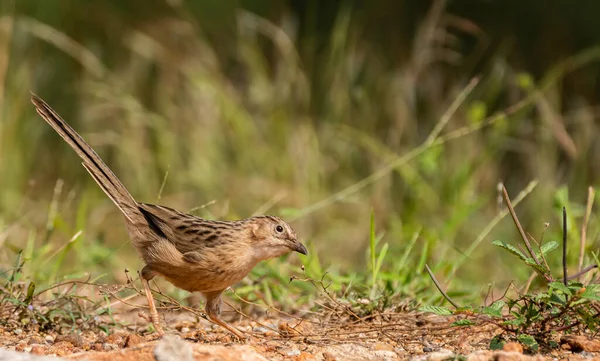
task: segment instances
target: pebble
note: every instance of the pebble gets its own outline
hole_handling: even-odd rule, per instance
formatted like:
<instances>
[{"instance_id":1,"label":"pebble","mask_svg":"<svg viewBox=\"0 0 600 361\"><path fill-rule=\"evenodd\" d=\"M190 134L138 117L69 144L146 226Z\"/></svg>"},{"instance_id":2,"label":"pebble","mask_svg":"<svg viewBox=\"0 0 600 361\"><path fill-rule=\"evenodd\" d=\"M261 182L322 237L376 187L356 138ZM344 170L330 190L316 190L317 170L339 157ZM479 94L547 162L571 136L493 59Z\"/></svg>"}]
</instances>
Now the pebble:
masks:
<instances>
[{"instance_id":1,"label":"pebble","mask_svg":"<svg viewBox=\"0 0 600 361\"><path fill-rule=\"evenodd\" d=\"M118 350L119 348L119 346L115 344L111 343L104 343L102 346L102 350L105 351L109 351Z\"/></svg>"},{"instance_id":2,"label":"pebble","mask_svg":"<svg viewBox=\"0 0 600 361\"><path fill-rule=\"evenodd\" d=\"M57 341L52 347L55 349L61 349L72 350L74 347L74 345L69 342L65 341Z\"/></svg>"},{"instance_id":3,"label":"pebble","mask_svg":"<svg viewBox=\"0 0 600 361\"><path fill-rule=\"evenodd\" d=\"M316 359L317 358L313 355L309 353L305 352L301 352L298 356L293 359L296 361L315 361Z\"/></svg>"},{"instance_id":4,"label":"pebble","mask_svg":"<svg viewBox=\"0 0 600 361\"><path fill-rule=\"evenodd\" d=\"M107 342L106 341L106 335L104 333L100 333L97 335L97 339L96 342L101 343Z\"/></svg>"},{"instance_id":5,"label":"pebble","mask_svg":"<svg viewBox=\"0 0 600 361\"><path fill-rule=\"evenodd\" d=\"M286 353L288 357L289 356L298 356L302 353L298 350L296 349L292 349L294 350L291 350Z\"/></svg>"},{"instance_id":6,"label":"pebble","mask_svg":"<svg viewBox=\"0 0 600 361\"><path fill-rule=\"evenodd\" d=\"M507 342L503 347L503 351L510 352L517 352L522 354L523 352L523 347L520 343L514 342Z\"/></svg>"},{"instance_id":7,"label":"pebble","mask_svg":"<svg viewBox=\"0 0 600 361\"><path fill-rule=\"evenodd\" d=\"M60 348L55 351L55 354L58 356L66 356L70 354L71 353L70 350L64 348Z\"/></svg>"},{"instance_id":8,"label":"pebble","mask_svg":"<svg viewBox=\"0 0 600 361\"><path fill-rule=\"evenodd\" d=\"M55 340L55 342L67 342L71 344L76 347L82 347L83 343L83 339L82 338L79 334L72 333L70 334L62 335L58 335Z\"/></svg>"},{"instance_id":9,"label":"pebble","mask_svg":"<svg viewBox=\"0 0 600 361\"><path fill-rule=\"evenodd\" d=\"M394 349L393 345L386 343L381 342L377 342L375 345L375 350L382 351L380 350L389 351L393 351Z\"/></svg>"},{"instance_id":10,"label":"pebble","mask_svg":"<svg viewBox=\"0 0 600 361\"><path fill-rule=\"evenodd\" d=\"M261 326L256 326L258 327L254 327L253 331L257 333L264 334L268 332L270 330L266 328Z\"/></svg>"},{"instance_id":11,"label":"pebble","mask_svg":"<svg viewBox=\"0 0 600 361\"><path fill-rule=\"evenodd\" d=\"M322 356L323 356L324 361L337 361L336 357L332 354L329 352L323 352Z\"/></svg>"},{"instance_id":12,"label":"pebble","mask_svg":"<svg viewBox=\"0 0 600 361\"><path fill-rule=\"evenodd\" d=\"M153 351L154 358L158 361L192 361L194 360L192 348L186 343L178 337L170 335L165 335L162 340L158 342Z\"/></svg>"},{"instance_id":13,"label":"pebble","mask_svg":"<svg viewBox=\"0 0 600 361\"><path fill-rule=\"evenodd\" d=\"M43 346L38 344L33 344L35 345L31 345L31 348L30 353L37 355L44 355L46 354L46 350Z\"/></svg>"},{"instance_id":14,"label":"pebble","mask_svg":"<svg viewBox=\"0 0 600 361\"><path fill-rule=\"evenodd\" d=\"M125 343L125 347L132 347L144 342L145 342L145 339L142 337L136 334L132 334L134 333L128 335Z\"/></svg>"},{"instance_id":15,"label":"pebble","mask_svg":"<svg viewBox=\"0 0 600 361\"><path fill-rule=\"evenodd\" d=\"M37 344L41 344L42 342L42 341L39 337L33 336L29 339L28 344L30 345Z\"/></svg>"},{"instance_id":16,"label":"pebble","mask_svg":"<svg viewBox=\"0 0 600 361\"><path fill-rule=\"evenodd\" d=\"M105 343L114 344L118 346L118 347L122 347L125 345L126 339L125 335L124 334L119 332L120 333L114 333L106 337Z\"/></svg>"}]
</instances>

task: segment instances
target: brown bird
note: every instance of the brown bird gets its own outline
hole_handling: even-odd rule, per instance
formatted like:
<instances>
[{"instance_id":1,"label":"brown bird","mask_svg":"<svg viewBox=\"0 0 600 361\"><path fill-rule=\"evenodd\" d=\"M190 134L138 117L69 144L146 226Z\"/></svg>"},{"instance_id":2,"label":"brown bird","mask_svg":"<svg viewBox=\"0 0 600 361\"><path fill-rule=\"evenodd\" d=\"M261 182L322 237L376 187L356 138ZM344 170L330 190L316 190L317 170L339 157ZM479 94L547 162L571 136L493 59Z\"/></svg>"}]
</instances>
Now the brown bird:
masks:
<instances>
[{"instance_id":1,"label":"brown bird","mask_svg":"<svg viewBox=\"0 0 600 361\"><path fill-rule=\"evenodd\" d=\"M141 273L141 278L149 305L151 321L159 334L164 335L148 282L156 276L162 276L177 287L190 292L200 292L206 299L205 311L211 320L243 339L242 333L219 318L222 292L242 279L261 261L281 256L293 251L307 255L307 248L299 242L293 229L280 218L272 216L257 216L235 221L211 221L167 207L137 202L120 181L85 140L73 129L42 99L32 93L32 101L38 113L75 151L83 160L83 165L100 187L122 212L131 242L145 263Z\"/></svg>"}]
</instances>

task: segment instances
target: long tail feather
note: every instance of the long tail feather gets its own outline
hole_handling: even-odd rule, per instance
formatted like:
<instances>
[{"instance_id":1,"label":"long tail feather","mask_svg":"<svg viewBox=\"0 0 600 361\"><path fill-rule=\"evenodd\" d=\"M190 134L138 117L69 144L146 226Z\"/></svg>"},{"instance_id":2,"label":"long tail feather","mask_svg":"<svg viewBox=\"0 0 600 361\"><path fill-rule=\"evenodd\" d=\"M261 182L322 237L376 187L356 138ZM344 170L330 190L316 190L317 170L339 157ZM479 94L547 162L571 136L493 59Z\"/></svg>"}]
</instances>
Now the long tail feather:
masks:
<instances>
[{"instance_id":1,"label":"long tail feather","mask_svg":"<svg viewBox=\"0 0 600 361\"><path fill-rule=\"evenodd\" d=\"M137 203L122 183L86 141L69 125L43 100L33 93L31 99L38 113L75 151L79 155L83 161L83 165L88 171L101 188L131 222L131 213L139 213L139 211Z\"/></svg>"}]
</instances>

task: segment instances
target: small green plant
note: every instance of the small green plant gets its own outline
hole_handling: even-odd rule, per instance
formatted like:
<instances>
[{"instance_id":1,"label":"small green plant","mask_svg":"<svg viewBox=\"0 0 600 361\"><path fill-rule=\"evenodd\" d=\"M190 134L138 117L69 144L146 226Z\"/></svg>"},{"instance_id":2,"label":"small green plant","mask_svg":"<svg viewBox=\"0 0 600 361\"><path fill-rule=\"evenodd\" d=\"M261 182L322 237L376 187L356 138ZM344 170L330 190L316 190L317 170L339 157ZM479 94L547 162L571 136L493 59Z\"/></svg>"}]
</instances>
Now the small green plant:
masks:
<instances>
[{"instance_id":1,"label":"small green plant","mask_svg":"<svg viewBox=\"0 0 600 361\"><path fill-rule=\"evenodd\" d=\"M375 294L376 290L377 282L379 278L379 274L388 249L388 243L384 244L378 252L377 249L377 245L381 239L381 236L377 236L375 230L375 223L374 214L375 213L371 212L370 221L370 235L369 239L370 249L370 258L371 280L371 299Z\"/></svg>"},{"instance_id":2,"label":"small green plant","mask_svg":"<svg viewBox=\"0 0 600 361\"><path fill-rule=\"evenodd\" d=\"M517 217L505 188L502 187L503 197L523 242L523 246L515 246L497 239L493 244L511 253L527 266L545 283L545 287L537 293L528 293L533 276L529 281L522 292L517 292L515 296L507 296L509 288L500 299L492 301L490 305L476 308L461 307L445 293L429 268L427 268L432 279L444 296L456 309L455 312L443 306L431 306L421 307L422 311L435 313L439 315L464 314L465 318L454 322L455 326L470 326L477 320L493 323L505 332L493 338L490 344L491 349L501 348L506 338L516 340L533 352L538 352L540 345L556 348L557 344L552 338L559 332L578 333L590 332L594 334L600 332L600 285L592 278L585 283L577 281L589 272L598 268L597 263L583 268L576 274L569 276L567 272L566 252L567 248L567 210L563 206L563 230L562 279L556 280L547 260L547 255L559 247L557 242L543 243L543 234L539 243L530 235L525 233ZM588 203L594 198L589 197Z\"/></svg>"},{"instance_id":3,"label":"small green plant","mask_svg":"<svg viewBox=\"0 0 600 361\"><path fill-rule=\"evenodd\" d=\"M0 325L9 329L21 328L26 330L71 329L75 326L80 330L99 328L106 328L106 324L99 316L110 311L110 307L92 300L81 292L86 286L94 285L95 280L81 281L65 281L39 290L34 281L24 281L22 272L27 263L19 251L13 269L0 273Z\"/></svg>"}]
</instances>

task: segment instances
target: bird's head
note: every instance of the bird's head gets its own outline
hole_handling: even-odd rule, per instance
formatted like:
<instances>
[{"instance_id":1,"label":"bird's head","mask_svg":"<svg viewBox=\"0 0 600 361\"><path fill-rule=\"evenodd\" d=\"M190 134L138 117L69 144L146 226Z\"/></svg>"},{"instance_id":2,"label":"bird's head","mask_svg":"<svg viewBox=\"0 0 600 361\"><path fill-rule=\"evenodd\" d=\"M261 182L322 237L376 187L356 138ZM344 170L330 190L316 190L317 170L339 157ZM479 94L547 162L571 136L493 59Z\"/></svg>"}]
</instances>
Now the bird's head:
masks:
<instances>
[{"instance_id":1,"label":"bird's head","mask_svg":"<svg viewBox=\"0 0 600 361\"><path fill-rule=\"evenodd\" d=\"M293 251L306 255L307 251L306 247L296 239L297 237L291 226L278 217L272 216L260 216L247 219L250 227L251 238L255 256L257 260L265 260L281 256Z\"/></svg>"}]
</instances>

